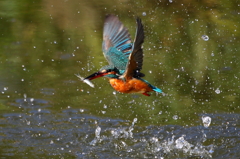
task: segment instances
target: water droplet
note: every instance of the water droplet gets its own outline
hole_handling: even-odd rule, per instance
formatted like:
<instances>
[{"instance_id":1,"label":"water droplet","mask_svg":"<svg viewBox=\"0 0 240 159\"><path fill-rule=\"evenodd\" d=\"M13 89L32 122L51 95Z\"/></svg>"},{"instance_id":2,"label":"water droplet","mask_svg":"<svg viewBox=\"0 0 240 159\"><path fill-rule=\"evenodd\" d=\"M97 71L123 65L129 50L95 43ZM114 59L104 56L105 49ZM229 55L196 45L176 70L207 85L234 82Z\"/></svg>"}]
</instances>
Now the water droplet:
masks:
<instances>
[{"instance_id":1,"label":"water droplet","mask_svg":"<svg viewBox=\"0 0 240 159\"><path fill-rule=\"evenodd\" d=\"M28 95L24 93L23 95L24 97L24 101L26 101L27 96Z\"/></svg>"},{"instance_id":2,"label":"water droplet","mask_svg":"<svg viewBox=\"0 0 240 159\"><path fill-rule=\"evenodd\" d=\"M136 123L137 122L137 118L134 118L133 123Z\"/></svg>"},{"instance_id":3,"label":"water droplet","mask_svg":"<svg viewBox=\"0 0 240 159\"><path fill-rule=\"evenodd\" d=\"M169 0L170 3L174 2L172 1L174 0Z\"/></svg>"},{"instance_id":4,"label":"water droplet","mask_svg":"<svg viewBox=\"0 0 240 159\"><path fill-rule=\"evenodd\" d=\"M30 125L31 122L29 121L25 122L28 124L26 125Z\"/></svg>"},{"instance_id":5,"label":"water droplet","mask_svg":"<svg viewBox=\"0 0 240 159\"><path fill-rule=\"evenodd\" d=\"M176 116L175 114L173 117L174 120L177 120L178 118L177 114Z\"/></svg>"},{"instance_id":6,"label":"water droplet","mask_svg":"<svg viewBox=\"0 0 240 159\"><path fill-rule=\"evenodd\" d=\"M202 37L201 37L204 41L208 41L209 39L208 35L202 35Z\"/></svg>"},{"instance_id":7,"label":"water droplet","mask_svg":"<svg viewBox=\"0 0 240 159\"><path fill-rule=\"evenodd\" d=\"M79 109L79 110L82 114L84 111L84 109Z\"/></svg>"},{"instance_id":8,"label":"water droplet","mask_svg":"<svg viewBox=\"0 0 240 159\"><path fill-rule=\"evenodd\" d=\"M33 102L34 100L34 98L30 98L30 102Z\"/></svg>"},{"instance_id":9,"label":"water droplet","mask_svg":"<svg viewBox=\"0 0 240 159\"><path fill-rule=\"evenodd\" d=\"M205 128L209 127L209 126L211 123L211 118L208 116L202 116L202 121Z\"/></svg>"},{"instance_id":10,"label":"water droplet","mask_svg":"<svg viewBox=\"0 0 240 159\"><path fill-rule=\"evenodd\" d=\"M150 137L150 141L153 143L154 143L158 142L158 138L154 137L152 137L151 139Z\"/></svg>"},{"instance_id":11,"label":"water droplet","mask_svg":"<svg viewBox=\"0 0 240 159\"><path fill-rule=\"evenodd\" d=\"M196 85L200 84L199 83L196 79L195 84Z\"/></svg>"},{"instance_id":12,"label":"water droplet","mask_svg":"<svg viewBox=\"0 0 240 159\"><path fill-rule=\"evenodd\" d=\"M100 138L100 136L101 128L98 126L95 131L95 134L96 138Z\"/></svg>"},{"instance_id":13,"label":"water droplet","mask_svg":"<svg viewBox=\"0 0 240 159\"><path fill-rule=\"evenodd\" d=\"M146 12L143 12L142 15L145 16L146 16Z\"/></svg>"},{"instance_id":14,"label":"water droplet","mask_svg":"<svg viewBox=\"0 0 240 159\"><path fill-rule=\"evenodd\" d=\"M221 92L218 87L215 91L216 94L220 94Z\"/></svg>"},{"instance_id":15,"label":"water droplet","mask_svg":"<svg viewBox=\"0 0 240 159\"><path fill-rule=\"evenodd\" d=\"M37 46L33 46L34 50L36 47Z\"/></svg>"}]
</instances>

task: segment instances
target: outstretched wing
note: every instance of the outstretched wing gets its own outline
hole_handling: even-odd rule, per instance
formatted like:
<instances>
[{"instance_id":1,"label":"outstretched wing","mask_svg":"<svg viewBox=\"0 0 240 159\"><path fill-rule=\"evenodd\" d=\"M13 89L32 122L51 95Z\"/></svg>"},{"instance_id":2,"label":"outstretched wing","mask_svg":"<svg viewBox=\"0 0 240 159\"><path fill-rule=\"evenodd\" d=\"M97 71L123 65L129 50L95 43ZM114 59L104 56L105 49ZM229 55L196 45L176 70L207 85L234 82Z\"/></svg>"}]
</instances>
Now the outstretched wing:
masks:
<instances>
[{"instance_id":1,"label":"outstretched wing","mask_svg":"<svg viewBox=\"0 0 240 159\"><path fill-rule=\"evenodd\" d=\"M125 70L128 60L129 54L131 53L132 49L132 45L129 32L128 31L119 20L117 16L111 15L107 15L104 24L103 38L102 49L105 57L111 66L113 66L121 70Z\"/></svg>"},{"instance_id":2,"label":"outstretched wing","mask_svg":"<svg viewBox=\"0 0 240 159\"><path fill-rule=\"evenodd\" d=\"M143 52L142 48L141 48L144 41L144 31L143 26L141 22L141 19L137 18L136 20L137 24L137 27L136 34L133 47L132 52L129 57L129 60L127 64L125 73L123 74L124 78L130 78L134 76L144 76L144 74L140 73L141 68L142 70L143 60Z\"/></svg>"}]
</instances>

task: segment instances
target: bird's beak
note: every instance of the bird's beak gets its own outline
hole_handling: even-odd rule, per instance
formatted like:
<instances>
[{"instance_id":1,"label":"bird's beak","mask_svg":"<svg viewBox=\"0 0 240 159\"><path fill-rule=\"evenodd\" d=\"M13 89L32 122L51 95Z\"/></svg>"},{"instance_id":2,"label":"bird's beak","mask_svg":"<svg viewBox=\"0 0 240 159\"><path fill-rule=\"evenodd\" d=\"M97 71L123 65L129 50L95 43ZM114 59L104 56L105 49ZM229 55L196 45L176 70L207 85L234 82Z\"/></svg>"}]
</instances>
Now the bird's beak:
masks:
<instances>
[{"instance_id":1,"label":"bird's beak","mask_svg":"<svg viewBox=\"0 0 240 159\"><path fill-rule=\"evenodd\" d=\"M96 79L97 78L102 77L106 75L112 74L116 74L116 72L111 70L106 70L108 71L101 71L94 73L91 75L85 78L85 79L90 80Z\"/></svg>"},{"instance_id":2,"label":"bird's beak","mask_svg":"<svg viewBox=\"0 0 240 159\"><path fill-rule=\"evenodd\" d=\"M95 72L97 73L94 73L91 75L85 78L85 79L92 80L103 76L109 73Z\"/></svg>"}]
</instances>

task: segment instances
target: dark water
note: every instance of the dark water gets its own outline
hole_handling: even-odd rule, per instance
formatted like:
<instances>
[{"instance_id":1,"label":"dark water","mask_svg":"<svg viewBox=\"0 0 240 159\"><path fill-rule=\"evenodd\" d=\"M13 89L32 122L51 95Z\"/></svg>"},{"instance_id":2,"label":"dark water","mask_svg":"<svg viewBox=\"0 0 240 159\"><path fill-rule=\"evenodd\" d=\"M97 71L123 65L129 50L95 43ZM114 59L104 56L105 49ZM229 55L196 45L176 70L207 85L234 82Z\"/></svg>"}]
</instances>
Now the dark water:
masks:
<instances>
[{"instance_id":1,"label":"dark water","mask_svg":"<svg viewBox=\"0 0 240 159\"><path fill-rule=\"evenodd\" d=\"M36 1L29 0L19 1L4 1L0 2L0 110L0 158L158 158L162 159L183 158L238 158L240 154L240 104L239 95L240 89L239 46L240 30L239 32L240 12L238 1L223 0L219 1L197 1L191 2L184 0L180 2L176 1L103 1L99 2L70 0ZM93 81L96 88L92 88L78 80L75 74L87 76L107 64L101 52L103 20L107 13L118 15L120 19L128 28L133 38L135 29L135 17L139 15L145 27L144 60L143 71L146 75L145 79L163 90L164 94L151 93L150 98L139 94L123 94L115 92L108 83L107 79L97 79Z\"/></svg>"}]
</instances>

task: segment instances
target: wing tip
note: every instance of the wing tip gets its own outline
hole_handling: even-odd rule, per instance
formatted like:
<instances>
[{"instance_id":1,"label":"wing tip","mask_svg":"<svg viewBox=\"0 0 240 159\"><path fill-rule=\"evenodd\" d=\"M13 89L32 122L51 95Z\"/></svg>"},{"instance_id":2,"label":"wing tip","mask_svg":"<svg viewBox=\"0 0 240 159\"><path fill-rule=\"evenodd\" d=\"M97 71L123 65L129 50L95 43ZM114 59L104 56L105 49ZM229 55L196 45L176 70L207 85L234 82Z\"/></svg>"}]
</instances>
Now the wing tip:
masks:
<instances>
[{"instance_id":1,"label":"wing tip","mask_svg":"<svg viewBox=\"0 0 240 159\"><path fill-rule=\"evenodd\" d=\"M105 19L105 21L113 20L114 19L119 20L118 16L111 14L106 14Z\"/></svg>"}]
</instances>

